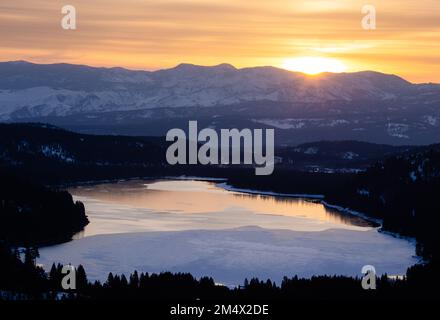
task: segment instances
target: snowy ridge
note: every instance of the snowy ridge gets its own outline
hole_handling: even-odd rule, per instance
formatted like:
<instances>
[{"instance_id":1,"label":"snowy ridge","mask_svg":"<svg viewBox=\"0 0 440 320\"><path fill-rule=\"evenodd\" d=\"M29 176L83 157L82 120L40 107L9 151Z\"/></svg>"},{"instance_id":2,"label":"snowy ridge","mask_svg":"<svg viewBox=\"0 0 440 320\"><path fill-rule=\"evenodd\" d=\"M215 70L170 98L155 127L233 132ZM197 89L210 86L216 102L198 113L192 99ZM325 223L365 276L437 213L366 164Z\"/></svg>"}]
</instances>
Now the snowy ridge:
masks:
<instances>
[{"instance_id":1,"label":"snowy ridge","mask_svg":"<svg viewBox=\"0 0 440 320\"><path fill-rule=\"evenodd\" d=\"M0 62L0 119L46 116L64 116L79 113L135 110L166 107L174 108L185 107L203 107L224 106L257 101L319 103L330 101L349 101L361 99L385 101L409 94L425 94L433 91L433 99L439 90L436 85L418 87L396 76L372 72L366 72L335 74L327 73L313 77L272 67L261 67L238 69L226 64L210 67L182 64L174 68L152 72L144 71L132 71L120 68L97 68L68 64L40 65L23 62ZM429 116L426 121L431 124L436 124L435 116Z\"/></svg>"}]
</instances>

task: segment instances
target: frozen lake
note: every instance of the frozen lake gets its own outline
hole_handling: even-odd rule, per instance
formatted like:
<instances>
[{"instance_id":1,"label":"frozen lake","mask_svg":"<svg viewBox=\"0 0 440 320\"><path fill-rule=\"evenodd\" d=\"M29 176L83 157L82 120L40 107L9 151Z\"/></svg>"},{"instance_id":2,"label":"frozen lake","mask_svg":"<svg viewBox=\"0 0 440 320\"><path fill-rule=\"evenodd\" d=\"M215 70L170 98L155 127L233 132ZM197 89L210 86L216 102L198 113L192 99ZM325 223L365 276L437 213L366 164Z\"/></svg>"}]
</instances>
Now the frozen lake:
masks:
<instances>
[{"instance_id":1,"label":"frozen lake","mask_svg":"<svg viewBox=\"0 0 440 320\"><path fill-rule=\"evenodd\" d=\"M404 274L407 267L417 262L414 246L411 242L380 233L367 222L357 217L344 215L324 207L321 203L282 197L252 195L224 190L212 182L181 180L160 180L156 181L132 181L77 187L69 190L77 200L84 202L90 223L72 242L40 249L40 262L48 269L53 262L83 264L90 279L105 280L109 272L128 274L136 269L143 272L189 272L197 276L212 276L217 282L232 285L241 284L246 277L269 278L278 282L285 276L301 276L308 277L319 274L338 274L360 276L361 267L368 264L375 266L378 273L397 275Z\"/></svg>"}]
</instances>

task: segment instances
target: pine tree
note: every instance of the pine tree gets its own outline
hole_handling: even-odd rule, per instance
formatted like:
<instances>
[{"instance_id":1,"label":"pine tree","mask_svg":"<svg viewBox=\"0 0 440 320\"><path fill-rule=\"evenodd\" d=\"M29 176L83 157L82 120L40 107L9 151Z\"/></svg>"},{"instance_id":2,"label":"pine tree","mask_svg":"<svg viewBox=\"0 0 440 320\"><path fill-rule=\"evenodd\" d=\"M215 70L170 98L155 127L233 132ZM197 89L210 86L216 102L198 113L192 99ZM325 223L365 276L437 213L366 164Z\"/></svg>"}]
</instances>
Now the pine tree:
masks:
<instances>
[{"instance_id":1,"label":"pine tree","mask_svg":"<svg viewBox=\"0 0 440 320\"><path fill-rule=\"evenodd\" d=\"M36 263L36 259L39 257L39 253L37 248L31 247L27 247L25 250L25 261L24 261L26 266L31 268L35 267Z\"/></svg>"},{"instance_id":2,"label":"pine tree","mask_svg":"<svg viewBox=\"0 0 440 320\"><path fill-rule=\"evenodd\" d=\"M107 287L112 288L114 285L114 277L112 273L110 272L108 276L107 280L105 284Z\"/></svg>"},{"instance_id":3,"label":"pine tree","mask_svg":"<svg viewBox=\"0 0 440 320\"><path fill-rule=\"evenodd\" d=\"M128 287L128 282L126 277L123 273L120 280L120 285L122 289L124 289Z\"/></svg>"},{"instance_id":4,"label":"pine tree","mask_svg":"<svg viewBox=\"0 0 440 320\"><path fill-rule=\"evenodd\" d=\"M85 270L82 265L79 265L76 272L76 276L77 286L78 290L84 290L87 288L88 284L87 276Z\"/></svg>"},{"instance_id":5,"label":"pine tree","mask_svg":"<svg viewBox=\"0 0 440 320\"><path fill-rule=\"evenodd\" d=\"M139 286L139 279L138 272L135 270L133 274L130 275L130 287L133 289L137 289Z\"/></svg>"},{"instance_id":6,"label":"pine tree","mask_svg":"<svg viewBox=\"0 0 440 320\"><path fill-rule=\"evenodd\" d=\"M52 290L58 290L59 288L60 283L59 280L59 275L58 270L54 262L49 273L49 276L50 286Z\"/></svg>"}]
</instances>

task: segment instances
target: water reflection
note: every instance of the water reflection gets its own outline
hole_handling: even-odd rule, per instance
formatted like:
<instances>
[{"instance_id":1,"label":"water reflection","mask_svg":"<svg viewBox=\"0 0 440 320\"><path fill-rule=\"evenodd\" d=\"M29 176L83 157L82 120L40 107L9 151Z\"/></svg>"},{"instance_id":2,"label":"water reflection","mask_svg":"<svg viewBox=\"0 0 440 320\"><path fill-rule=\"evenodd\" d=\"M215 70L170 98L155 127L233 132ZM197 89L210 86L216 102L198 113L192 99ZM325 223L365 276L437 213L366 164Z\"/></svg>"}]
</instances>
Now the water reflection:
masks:
<instances>
[{"instance_id":1,"label":"water reflection","mask_svg":"<svg viewBox=\"0 0 440 320\"><path fill-rule=\"evenodd\" d=\"M370 230L371 226L365 221L357 217L346 215L325 207L320 202L292 198L256 195L227 191L219 187L214 183L201 181L169 180L144 181L139 180L79 187L69 190L74 196L85 203L88 215L91 222L84 232L75 237L81 237L97 234L150 231L175 231L199 229L222 229L249 226L256 226L273 229L287 229L301 231L320 231L333 228L357 230Z\"/></svg>"},{"instance_id":2,"label":"water reflection","mask_svg":"<svg viewBox=\"0 0 440 320\"><path fill-rule=\"evenodd\" d=\"M374 225L370 222L365 220L360 217L343 213L335 209L326 207L318 200L312 199L304 199L281 196L277 196L259 195L243 193L233 193L234 196L242 198L248 197L252 199L256 199L269 202L273 204L276 203L282 203L288 206L292 206L292 203L309 218L322 218L319 213L323 212L325 216L325 221L336 221L344 224L365 227L371 227ZM316 212L318 208L318 213Z\"/></svg>"}]
</instances>

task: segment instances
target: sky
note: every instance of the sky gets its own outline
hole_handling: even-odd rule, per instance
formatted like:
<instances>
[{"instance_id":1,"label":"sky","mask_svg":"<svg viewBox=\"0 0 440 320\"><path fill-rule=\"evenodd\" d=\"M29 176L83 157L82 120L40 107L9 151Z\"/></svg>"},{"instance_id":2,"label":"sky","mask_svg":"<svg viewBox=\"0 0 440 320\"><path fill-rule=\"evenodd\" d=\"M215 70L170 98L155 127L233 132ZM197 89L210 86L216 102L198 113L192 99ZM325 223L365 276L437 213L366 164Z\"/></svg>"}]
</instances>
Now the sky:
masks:
<instances>
[{"instance_id":1,"label":"sky","mask_svg":"<svg viewBox=\"0 0 440 320\"><path fill-rule=\"evenodd\" d=\"M39 63L56 63L60 62L110 67L117 66L133 69L154 70L173 67L180 63L191 63L201 65L214 65L222 63L229 63L239 68L257 66L271 66L295 69L299 64L320 71L321 67L329 66L331 71L353 71L372 70L399 75L412 82L440 82L440 0L336 0L330 1L312 0L95 0L0 0L0 61L23 60ZM61 26L61 9L66 3L76 8L77 30L64 30ZM360 24L364 15L361 11L365 4L374 5L377 17L375 30L364 30Z\"/></svg>"}]
</instances>

